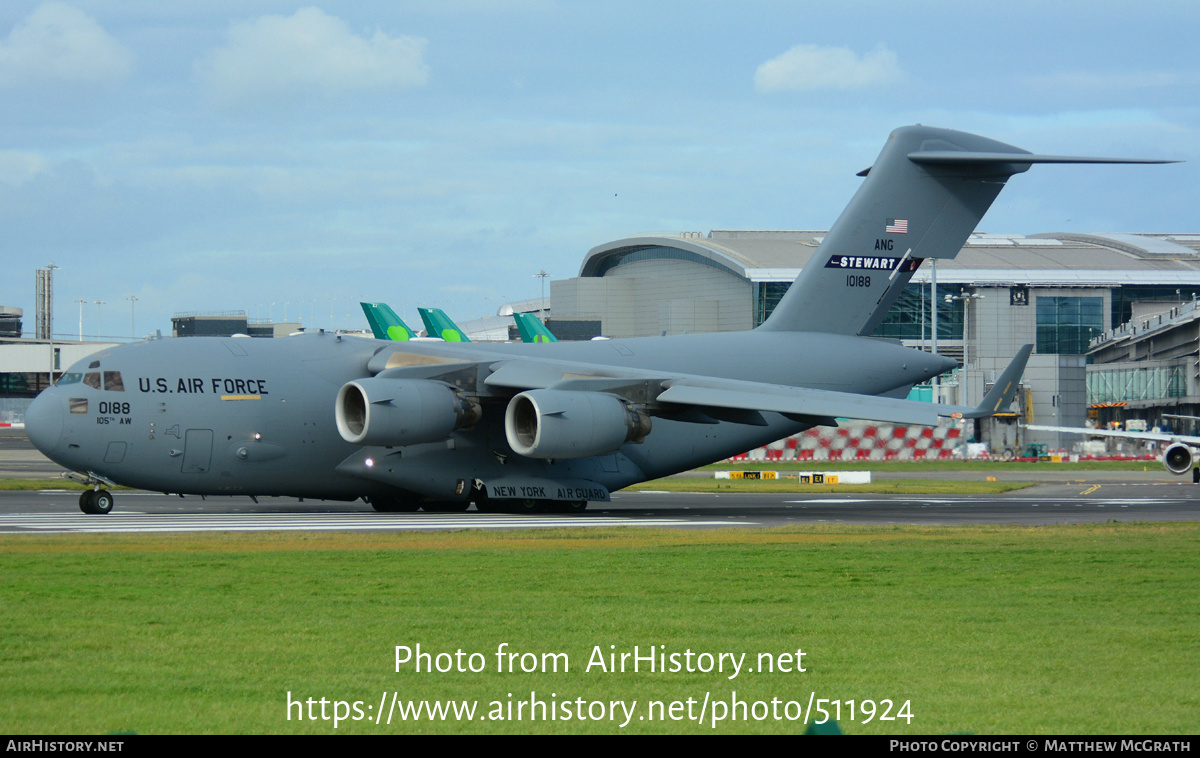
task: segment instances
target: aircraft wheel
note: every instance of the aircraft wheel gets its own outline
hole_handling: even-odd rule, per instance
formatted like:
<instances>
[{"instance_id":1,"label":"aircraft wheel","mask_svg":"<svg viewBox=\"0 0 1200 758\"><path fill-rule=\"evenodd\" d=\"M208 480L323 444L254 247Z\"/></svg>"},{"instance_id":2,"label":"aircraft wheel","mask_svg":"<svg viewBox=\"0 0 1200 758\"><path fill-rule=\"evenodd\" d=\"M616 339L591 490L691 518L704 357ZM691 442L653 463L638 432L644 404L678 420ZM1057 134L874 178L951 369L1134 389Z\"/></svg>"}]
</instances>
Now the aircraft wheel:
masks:
<instances>
[{"instance_id":1,"label":"aircraft wheel","mask_svg":"<svg viewBox=\"0 0 1200 758\"><path fill-rule=\"evenodd\" d=\"M108 492L107 489L98 489L91 499L91 506L95 513L107 513L113 510L115 503L113 499L113 493Z\"/></svg>"},{"instance_id":2,"label":"aircraft wheel","mask_svg":"<svg viewBox=\"0 0 1200 758\"><path fill-rule=\"evenodd\" d=\"M578 501L547 501L547 511L555 513L581 513L587 508L587 501L583 500Z\"/></svg>"},{"instance_id":3,"label":"aircraft wheel","mask_svg":"<svg viewBox=\"0 0 1200 758\"><path fill-rule=\"evenodd\" d=\"M1193 483L1200 483L1200 467L1194 467L1192 473Z\"/></svg>"},{"instance_id":4,"label":"aircraft wheel","mask_svg":"<svg viewBox=\"0 0 1200 758\"><path fill-rule=\"evenodd\" d=\"M539 513L545 510L545 503L540 500L528 498L510 501L511 507L511 512L525 514Z\"/></svg>"},{"instance_id":5,"label":"aircraft wheel","mask_svg":"<svg viewBox=\"0 0 1200 758\"><path fill-rule=\"evenodd\" d=\"M78 503L81 511L86 514L95 514L93 502L95 492L89 489L82 492L80 495Z\"/></svg>"},{"instance_id":6,"label":"aircraft wheel","mask_svg":"<svg viewBox=\"0 0 1200 758\"><path fill-rule=\"evenodd\" d=\"M83 497L79 497L79 507L86 513L93 513L91 515L102 516L113 510L113 493L108 492L107 489L89 489L88 493L89 497L85 507Z\"/></svg>"},{"instance_id":7,"label":"aircraft wheel","mask_svg":"<svg viewBox=\"0 0 1200 758\"><path fill-rule=\"evenodd\" d=\"M380 513L414 512L420 507L420 503L414 500L400 497L377 496L370 498L370 503L373 509Z\"/></svg>"}]
</instances>

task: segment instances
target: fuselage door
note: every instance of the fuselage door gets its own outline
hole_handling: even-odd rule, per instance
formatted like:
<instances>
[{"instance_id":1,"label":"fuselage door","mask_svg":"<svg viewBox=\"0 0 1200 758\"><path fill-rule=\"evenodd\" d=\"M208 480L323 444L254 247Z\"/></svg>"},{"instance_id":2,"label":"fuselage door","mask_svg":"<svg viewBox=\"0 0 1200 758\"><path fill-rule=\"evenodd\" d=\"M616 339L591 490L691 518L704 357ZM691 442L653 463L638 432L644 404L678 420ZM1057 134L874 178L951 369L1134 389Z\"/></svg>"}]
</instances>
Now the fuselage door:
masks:
<instances>
[{"instance_id":1,"label":"fuselage door","mask_svg":"<svg viewBox=\"0 0 1200 758\"><path fill-rule=\"evenodd\" d=\"M205 473L210 469L213 435L213 431L205 429L190 429L185 432L185 442L182 466L182 473Z\"/></svg>"}]
</instances>

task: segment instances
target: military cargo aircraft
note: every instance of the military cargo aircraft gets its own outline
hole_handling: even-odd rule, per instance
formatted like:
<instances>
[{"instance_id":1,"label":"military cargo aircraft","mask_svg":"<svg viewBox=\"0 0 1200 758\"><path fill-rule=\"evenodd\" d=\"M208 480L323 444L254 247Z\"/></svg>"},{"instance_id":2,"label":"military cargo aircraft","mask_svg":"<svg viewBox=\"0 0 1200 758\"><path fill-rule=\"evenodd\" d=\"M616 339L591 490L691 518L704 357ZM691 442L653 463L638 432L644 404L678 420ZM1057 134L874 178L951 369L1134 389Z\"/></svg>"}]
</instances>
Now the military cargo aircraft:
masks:
<instances>
[{"instance_id":1,"label":"military cargo aircraft","mask_svg":"<svg viewBox=\"0 0 1200 758\"><path fill-rule=\"evenodd\" d=\"M113 506L111 483L167 493L367 500L377 511L464 510L473 502L480 511L578 511L628 485L713 462L817 425L835 425L838 417L932 426L943 416L978 418L1005 409L1015 392L1032 346L1022 348L977 409L902 400L910 388L957 365L950 359L869 337L925 258L954 258L1009 177L1042 162L1160 162L1037 155L984 137L920 125L894 130L859 189L769 318L750 332L687 335L541 344L384 341L314 333L278 339L171 338L112 347L76 364L28 407L25 431L38 449L93 487L79 499L85 513L107 513Z\"/></svg>"}]
</instances>

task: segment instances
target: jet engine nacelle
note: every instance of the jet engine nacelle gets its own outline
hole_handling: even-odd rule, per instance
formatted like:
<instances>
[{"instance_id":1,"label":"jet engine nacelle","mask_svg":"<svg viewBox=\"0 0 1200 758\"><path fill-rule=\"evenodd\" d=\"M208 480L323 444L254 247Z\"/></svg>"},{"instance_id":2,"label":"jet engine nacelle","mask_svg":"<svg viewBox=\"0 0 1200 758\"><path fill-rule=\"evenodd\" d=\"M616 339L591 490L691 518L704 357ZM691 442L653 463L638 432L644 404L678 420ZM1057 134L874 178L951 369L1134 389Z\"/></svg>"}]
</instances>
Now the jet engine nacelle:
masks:
<instances>
[{"instance_id":1,"label":"jet engine nacelle","mask_svg":"<svg viewBox=\"0 0 1200 758\"><path fill-rule=\"evenodd\" d=\"M347 442L362 445L399 446L440 441L447 438L454 430L475 424L481 416L480 405L457 389L440 381L373 378L350 381L340 389L336 403L336 420L338 431Z\"/></svg>"},{"instance_id":2,"label":"jet engine nacelle","mask_svg":"<svg viewBox=\"0 0 1200 758\"><path fill-rule=\"evenodd\" d=\"M523 392L515 396L508 404L505 417L505 429L508 442L514 451L523 456L546 459L573 459L613 453L624 443L630 441L640 442L650 430L650 420L645 414L620 397L597 392L550 390L543 389Z\"/></svg>"},{"instance_id":3,"label":"jet engine nacelle","mask_svg":"<svg viewBox=\"0 0 1200 758\"><path fill-rule=\"evenodd\" d=\"M1194 450L1186 444L1175 442L1166 448L1163 454L1163 464L1168 471L1177 475L1183 475L1189 473L1194 464Z\"/></svg>"}]
</instances>

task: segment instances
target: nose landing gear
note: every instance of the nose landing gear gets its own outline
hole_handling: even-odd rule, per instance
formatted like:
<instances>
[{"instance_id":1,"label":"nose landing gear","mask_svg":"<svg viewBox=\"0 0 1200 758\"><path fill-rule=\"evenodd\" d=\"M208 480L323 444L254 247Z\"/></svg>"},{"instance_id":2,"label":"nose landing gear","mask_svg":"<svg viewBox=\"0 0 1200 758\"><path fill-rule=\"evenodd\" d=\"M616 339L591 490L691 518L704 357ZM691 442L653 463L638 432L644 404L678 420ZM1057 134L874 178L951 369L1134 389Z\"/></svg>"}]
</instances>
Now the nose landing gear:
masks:
<instances>
[{"instance_id":1,"label":"nose landing gear","mask_svg":"<svg viewBox=\"0 0 1200 758\"><path fill-rule=\"evenodd\" d=\"M83 513L91 515L101 515L108 514L112 510L114 503L114 499L112 495L109 491L102 489L96 489L94 490L86 490L80 495L79 502L79 507Z\"/></svg>"}]
</instances>

